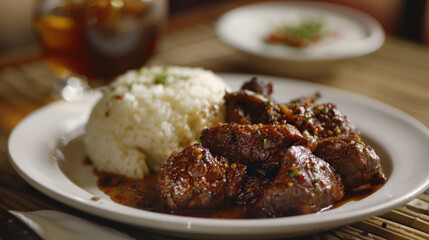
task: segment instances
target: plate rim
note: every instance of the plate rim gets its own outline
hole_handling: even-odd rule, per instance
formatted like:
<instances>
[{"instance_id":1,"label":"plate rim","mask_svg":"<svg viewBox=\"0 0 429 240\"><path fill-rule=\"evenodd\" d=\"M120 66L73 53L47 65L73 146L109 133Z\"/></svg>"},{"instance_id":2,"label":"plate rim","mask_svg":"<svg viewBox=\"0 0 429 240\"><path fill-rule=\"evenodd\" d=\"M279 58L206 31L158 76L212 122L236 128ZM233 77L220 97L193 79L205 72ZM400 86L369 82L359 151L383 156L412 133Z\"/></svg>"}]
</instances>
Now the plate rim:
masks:
<instances>
[{"instance_id":1,"label":"plate rim","mask_svg":"<svg viewBox=\"0 0 429 240\"><path fill-rule=\"evenodd\" d=\"M199 218L175 216L163 214L167 218L152 224L153 230L168 230L176 233L193 234L225 234L237 236L242 234L235 229L244 223L248 224L247 229L247 234L256 234L260 233L260 223L269 224L273 234L280 234L284 233L284 221L278 221L278 219L255 219L235 220L203 219ZM11 133L8 141L9 159L13 167L24 180L37 189L45 194L70 206L103 217L118 221L114 216L109 216L109 214L115 214L115 211L109 210L104 213L99 213L105 209L95 202L78 200L71 199L67 194L55 192L38 182L31 176L27 172L23 171L13 158L14 152L13 145L16 137L16 133L24 124L28 124L34 117L58 105L64 104L66 101L61 101L52 103L32 113L25 118L15 127ZM350 94L359 99L363 99L367 102L382 106L387 111L397 113L400 118L423 131L429 136L429 131L427 127L417 120L406 113L400 110L378 101L364 96L328 86L316 83L303 82L298 80L280 77L263 75L224 73L220 74L228 84L228 78L241 78L246 79L251 76L256 76L269 81L286 81L327 89L344 94ZM355 214L353 222L363 219L371 215L379 214L400 205L422 193L429 185L429 177L426 182L421 184L418 188L414 188L412 192L402 197L389 202L384 203L382 208L378 205ZM328 228L344 225L342 224L338 225L339 217L334 215L329 215L324 217L324 225ZM131 217L131 220L135 219L139 219L138 215L123 216L119 221L135 225L134 221L127 221L124 217ZM298 221L296 225L289 223L287 228L303 226L302 222ZM307 217L307 215L291 217L297 220ZM148 214L150 219L151 215L158 216L160 213L144 212ZM146 225L136 224L142 227L149 227ZM223 232L215 232L221 228ZM318 222L315 217L313 224ZM180 219L181 223L177 223L177 219ZM348 213L340 213L343 215ZM205 226L208 224L212 226Z\"/></svg>"},{"instance_id":2,"label":"plate rim","mask_svg":"<svg viewBox=\"0 0 429 240\"><path fill-rule=\"evenodd\" d=\"M380 23L373 17L366 13L353 8L342 5L326 2L306 1L302 2L298 1L289 1L285 2L271 1L263 1L249 4L232 9L228 11L219 17L215 25L215 32L221 41L243 53L265 58L287 61L304 62L336 61L347 58L359 57L375 51L383 45L385 40L385 33ZM264 51L250 48L229 39L228 28L228 22L234 15L241 14L247 10L262 6L281 6L279 7L295 6L307 8L321 8L324 10L337 13L363 25L370 32L369 37L361 41L359 47L361 50L357 52L356 50L346 52L340 55L318 56L312 56L297 54L279 56L268 54Z\"/></svg>"}]
</instances>

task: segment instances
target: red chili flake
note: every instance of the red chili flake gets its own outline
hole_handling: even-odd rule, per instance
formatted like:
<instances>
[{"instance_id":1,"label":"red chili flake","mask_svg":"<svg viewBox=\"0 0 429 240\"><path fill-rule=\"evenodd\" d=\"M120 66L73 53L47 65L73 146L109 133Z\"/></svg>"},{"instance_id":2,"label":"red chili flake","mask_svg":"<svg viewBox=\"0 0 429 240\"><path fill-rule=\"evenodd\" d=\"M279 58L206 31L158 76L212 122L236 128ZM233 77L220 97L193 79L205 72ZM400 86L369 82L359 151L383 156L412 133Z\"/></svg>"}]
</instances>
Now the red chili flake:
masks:
<instances>
[{"instance_id":1,"label":"red chili flake","mask_svg":"<svg viewBox=\"0 0 429 240\"><path fill-rule=\"evenodd\" d=\"M113 197L119 200L121 200L125 199L125 196L122 194L117 194Z\"/></svg>"},{"instance_id":2,"label":"red chili flake","mask_svg":"<svg viewBox=\"0 0 429 240\"><path fill-rule=\"evenodd\" d=\"M297 170L293 168L292 170L289 171L289 176L291 177L295 177L297 174ZM293 167L293 165L291 166Z\"/></svg>"},{"instance_id":3,"label":"red chili flake","mask_svg":"<svg viewBox=\"0 0 429 240\"><path fill-rule=\"evenodd\" d=\"M123 96L121 95L116 95L116 99L121 100L119 99L123 99Z\"/></svg>"},{"instance_id":4,"label":"red chili flake","mask_svg":"<svg viewBox=\"0 0 429 240\"><path fill-rule=\"evenodd\" d=\"M111 186L116 186L118 183L119 182L115 179L112 179L111 182Z\"/></svg>"}]
</instances>

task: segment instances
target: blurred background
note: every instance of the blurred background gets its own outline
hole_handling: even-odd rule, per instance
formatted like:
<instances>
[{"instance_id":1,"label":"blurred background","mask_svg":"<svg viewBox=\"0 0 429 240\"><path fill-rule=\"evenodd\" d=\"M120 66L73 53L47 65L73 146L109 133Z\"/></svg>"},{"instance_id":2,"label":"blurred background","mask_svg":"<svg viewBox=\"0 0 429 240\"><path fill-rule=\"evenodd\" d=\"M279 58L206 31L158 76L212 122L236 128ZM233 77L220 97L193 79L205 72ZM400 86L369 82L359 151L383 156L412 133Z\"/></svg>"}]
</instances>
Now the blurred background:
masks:
<instances>
[{"instance_id":1,"label":"blurred background","mask_svg":"<svg viewBox=\"0 0 429 240\"><path fill-rule=\"evenodd\" d=\"M415 42L423 44L429 47L429 5L426 0L373 0L369 1L353 0L323 0L323 2L331 2L344 5L361 10L372 16L380 22L388 35L392 35ZM36 40L33 28L33 17L34 7L38 0L0 0L1 7L0 10L0 56L6 54L11 51L16 51L18 49L36 45ZM183 14L188 10L221 1L228 1L226 0L169 0L169 14L174 15Z\"/></svg>"}]
</instances>

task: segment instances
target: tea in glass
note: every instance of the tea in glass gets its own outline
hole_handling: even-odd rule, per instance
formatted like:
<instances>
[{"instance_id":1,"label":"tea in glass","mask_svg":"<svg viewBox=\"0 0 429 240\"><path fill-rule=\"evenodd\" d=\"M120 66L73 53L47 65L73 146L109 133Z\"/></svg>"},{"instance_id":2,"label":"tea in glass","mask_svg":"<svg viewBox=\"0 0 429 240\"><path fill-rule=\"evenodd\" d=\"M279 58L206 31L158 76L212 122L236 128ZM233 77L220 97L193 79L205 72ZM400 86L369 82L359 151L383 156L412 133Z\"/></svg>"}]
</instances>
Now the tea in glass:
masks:
<instances>
[{"instance_id":1,"label":"tea in glass","mask_svg":"<svg viewBox=\"0 0 429 240\"><path fill-rule=\"evenodd\" d=\"M141 67L153 54L163 26L163 21L166 15L166 0L46 0L39 3L35 18L35 29L43 50L48 61L75 73L83 75L90 79L99 79L110 80L127 70Z\"/></svg>"}]
</instances>

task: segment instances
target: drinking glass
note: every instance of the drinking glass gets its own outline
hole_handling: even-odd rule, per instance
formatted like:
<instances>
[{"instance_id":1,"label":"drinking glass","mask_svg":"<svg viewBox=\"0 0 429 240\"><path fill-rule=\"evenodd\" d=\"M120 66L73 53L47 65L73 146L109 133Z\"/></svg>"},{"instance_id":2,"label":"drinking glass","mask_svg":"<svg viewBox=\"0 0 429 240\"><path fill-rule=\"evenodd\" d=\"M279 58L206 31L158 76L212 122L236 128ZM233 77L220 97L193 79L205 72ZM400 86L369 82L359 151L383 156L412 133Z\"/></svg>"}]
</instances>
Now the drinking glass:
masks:
<instances>
[{"instance_id":1,"label":"drinking glass","mask_svg":"<svg viewBox=\"0 0 429 240\"><path fill-rule=\"evenodd\" d=\"M34 21L35 31L46 59L50 66L61 75L63 80L59 88L63 90L74 88L78 92L80 88L85 89L87 82L93 87L106 84L117 76L130 69L139 68L153 55L157 41L162 31L167 12L167 0L37 0Z\"/></svg>"}]
</instances>

